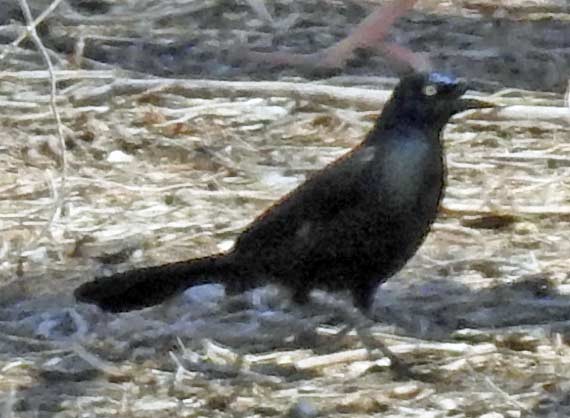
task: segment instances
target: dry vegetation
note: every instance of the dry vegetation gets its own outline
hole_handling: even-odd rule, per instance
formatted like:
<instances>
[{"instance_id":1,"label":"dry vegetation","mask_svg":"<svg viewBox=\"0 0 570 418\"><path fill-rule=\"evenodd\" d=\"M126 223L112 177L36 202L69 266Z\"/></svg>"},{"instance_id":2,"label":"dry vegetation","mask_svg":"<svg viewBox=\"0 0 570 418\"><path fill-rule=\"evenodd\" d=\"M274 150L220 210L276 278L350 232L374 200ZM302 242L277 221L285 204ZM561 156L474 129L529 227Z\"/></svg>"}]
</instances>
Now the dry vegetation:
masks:
<instances>
[{"instance_id":1,"label":"dry vegetation","mask_svg":"<svg viewBox=\"0 0 570 418\"><path fill-rule=\"evenodd\" d=\"M545 89L514 90L498 76L480 72L479 85L497 90L492 99L505 106L499 110L466 114L455 119L445 132L449 184L442 214L416 258L377 293L376 323L370 331L419 373L418 379L396 380L389 370L387 359L376 352L369 353L354 332L339 340L333 336L343 325L329 307L343 302L317 292L318 303L304 309L291 305L281 290L269 288L229 300L218 286L196 287L166 306L122 315L106 315L92 307L76 305L69 294L76 285L98 274L198 256L228 248L238 233L254 216L313 172L357 144L371 124L396 79L363 76L350 67L347 75L311 82L304 79L281 81L288 71L266 74L264 83L244 71L239 81L151 78L84 58L80 70L76 58L51 48L59 88L55 101L65 142L65 178L58 130L50 105L50 78L39 53L20 47L3 47L0 77L1 132L0 169L0 417L134 416L138 417L369 416L398 417L562 417L570 415L570 281L567 257L570 252L570 112L560 82L548 77L549 62L538 56L532 66L545 65ZM113 1L118 15L85 17L71 11L64 2L52 15L54 28L65 33L78 32L103 37L142 30L128 25L152 20L152 34L175 36L180 27L156 24L161 19L200 23L204 9L214 17L222 2L194 0L165 6L158 1ZM442 2L436 8L425 0L415 18L417 31L429 30L433 12L439 18L494 13L497 3L516 20L551 19L553 27L569 22L568 7L559 2ZM254 32L264 12L245 6L235 13L234 25ZM269 11L283 20L287 7L300 8L282 0ZM22 32L21 22L2 25L0 35ZM314 10L307 31L327 20ZM568 61L570 46L566 38L557 54ZM441 44L439 54L467 53L455 44L444 51ZM343 16L330 21L334 29L346 23ZM203 48L216 36L204 30ZM366 72L378 75L373 57ZM531 73L519 83L537 83Z\"/></svg>"}]
</instances>

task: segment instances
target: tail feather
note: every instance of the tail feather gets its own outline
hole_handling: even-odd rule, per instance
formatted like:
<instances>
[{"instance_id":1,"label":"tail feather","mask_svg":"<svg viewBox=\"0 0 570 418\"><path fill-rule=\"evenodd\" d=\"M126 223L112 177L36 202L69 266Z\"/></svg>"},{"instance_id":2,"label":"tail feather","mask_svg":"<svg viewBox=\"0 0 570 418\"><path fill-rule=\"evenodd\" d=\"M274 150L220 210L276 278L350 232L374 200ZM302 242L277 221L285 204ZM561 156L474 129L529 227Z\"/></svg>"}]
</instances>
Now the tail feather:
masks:
<instances>
[{"instance_id":1,"label":"tail feather","mask_svg":"<svg viewBox=\"0 0 570 418\"><path fill-rule=\"evenodd\" d=\"M140 309L158 304L182 292L187 288L195 285L222 281L224 273L227 269L225 255L215 255L213 256L157 266L132 270L108 277L100 277L90 282L84 283L75 290L74 295L78 301L97 305L103 310L113 312L122 312Z\"/></svg>"}]
</instances>

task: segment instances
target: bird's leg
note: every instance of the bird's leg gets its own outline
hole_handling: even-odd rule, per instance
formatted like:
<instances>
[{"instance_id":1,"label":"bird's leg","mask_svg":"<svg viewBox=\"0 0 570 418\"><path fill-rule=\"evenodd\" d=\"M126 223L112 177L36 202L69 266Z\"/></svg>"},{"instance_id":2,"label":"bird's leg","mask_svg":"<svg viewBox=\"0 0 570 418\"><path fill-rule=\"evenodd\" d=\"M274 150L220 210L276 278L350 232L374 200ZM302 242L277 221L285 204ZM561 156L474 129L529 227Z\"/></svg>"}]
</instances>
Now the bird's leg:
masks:
<instances>
[{"instance_id":1,"label":"bird's leg","mask_svg":"<svg viewBox=\"0 0 570 418\"><path fill-rule=\"evenodd\" d=\"M302 283L300 283L293 288L293 292L291 297L294 302L300 305L305 305L309 302L310 298L310 289L307 287L302 285Z\"/></svg>"},{"instance_id":2,"label":"bird's leg","mask_svg":"<svg viewBox=\"0 0 570 418\"><path fill-rule=\"evenodd\" d=\"M358 285L357 285L351 289L354 305L367 315L370 313L378 285L378 282L372 279L361 281Z\"/></svg>"},{"instance_id":3,"label":"bird's leg","mask_svg":"<svg viewBox=\"0 0 570 418\"><path fill-rule=\"evenodd\" d=\"M248 287L244 286L243 282L241 281L231 281L233 282L228 282L224 284L224 288L226 296L235 296L245 292L245 291L250 290Z\"/></svg>"},{"instance_id":4,"label":"bird's leg","mask_svg":"<svg viewBox=\"0 0 570 418\"><path fill-rule=\"evenodd\" d=\"M399 379L408 379L422 377L412 371L409 366L388 348L385 343L371 335L370 330L374 323L371 319L364 315L361 310L350 307L343 303L340 311L348 324L337 334L337 338L345 335L354 328L364 347L371 353L375 350L379 350L383 355L390 359L390 368L396 375ZM368 294L373 296L373 291Z\"/></svg>"}]
</instances>

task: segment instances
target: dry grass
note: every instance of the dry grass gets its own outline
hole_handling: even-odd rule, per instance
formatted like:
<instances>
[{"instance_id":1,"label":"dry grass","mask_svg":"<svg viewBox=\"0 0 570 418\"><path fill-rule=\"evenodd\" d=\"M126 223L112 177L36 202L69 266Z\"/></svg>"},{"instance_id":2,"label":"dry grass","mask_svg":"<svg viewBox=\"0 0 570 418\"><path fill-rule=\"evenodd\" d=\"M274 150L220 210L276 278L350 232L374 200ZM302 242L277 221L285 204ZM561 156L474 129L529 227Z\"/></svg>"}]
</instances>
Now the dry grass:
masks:
<instances>
[{"instance_id":1,"label":"dry grass","mask_svg":"<svg viewBox=\"0 0 570 418\"><path fill-rule=\"evenodd\" d=\"M118 69L79 70L57 63L58 94L56 99L66 143L67 172L65 194L60 189L62 155L50 103L49 76L34 53L18 48L10 52L0 75L2 139L0 146L0 329L0 395L2 416L228 416L313 416L318 410L323 416L458 417L568 416L569 406L570 281L566 256L570 253L570 144L570 111L561 94L505 89L491 99L508 106L498 111L471 113L455 119L445 133L450 181L442 213L423 248L406 268L382 287L376 303L377 324L369 331L427 378L396 381L388 370L389 361L377 352L367 352L354 332L339 341L333 335L343 326L327 305L342 303L317 292L318 303L303 310L290 305L285 294L275 289L263 289L229 301L218 286L196 287L169 305L122 315L105 315L91 307L76 305L70 295L72 288L96 274L198 256L228 248L238 233L254 216L309 175L356 144L366 133L395 80L347 77L320 82L221 82L213 80L138 79ZM188 9L215 3L194 1L183 4ZM141 6L140 13L155 18L157 11ZM174 12L157 4L160 14ZM61 196L64 204L53 214Z\"/></svg>"}]
</instances>

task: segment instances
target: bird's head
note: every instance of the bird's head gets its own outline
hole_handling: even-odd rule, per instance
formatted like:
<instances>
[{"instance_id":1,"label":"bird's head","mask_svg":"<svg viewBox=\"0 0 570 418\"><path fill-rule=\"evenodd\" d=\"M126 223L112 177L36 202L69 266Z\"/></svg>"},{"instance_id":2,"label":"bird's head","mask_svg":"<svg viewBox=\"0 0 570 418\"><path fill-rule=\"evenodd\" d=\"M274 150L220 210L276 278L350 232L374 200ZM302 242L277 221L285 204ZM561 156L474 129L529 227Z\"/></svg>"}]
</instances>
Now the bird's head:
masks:
<instances>
[{"instance_id":1,"label":"bird's head","mask_svg":"<svg viewBox=\"0 0 570 418\"><path fill-rule=\"evenodd\" d=\"M491 103L475 99L461 97L467 90L467 84L452 76L436 72L429 73L416 73L403 77L394 90L392 97L386 105L381 118L387 123L410 123L419 127L426 126L441 130L453 115L467 110L494 107Z\"/></svg>"}]
</instances>

